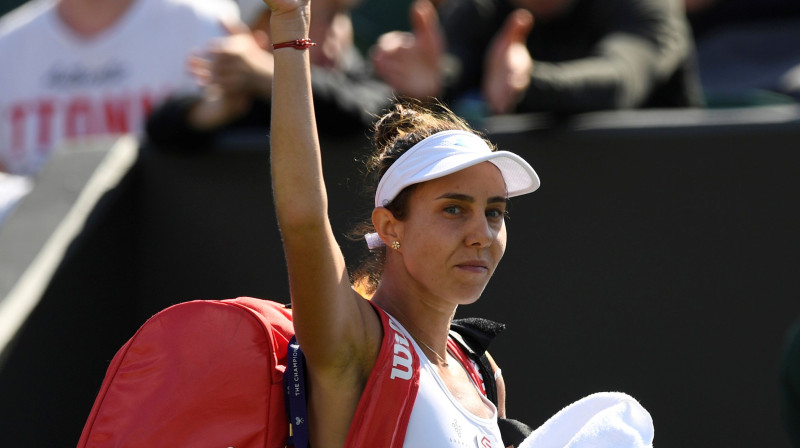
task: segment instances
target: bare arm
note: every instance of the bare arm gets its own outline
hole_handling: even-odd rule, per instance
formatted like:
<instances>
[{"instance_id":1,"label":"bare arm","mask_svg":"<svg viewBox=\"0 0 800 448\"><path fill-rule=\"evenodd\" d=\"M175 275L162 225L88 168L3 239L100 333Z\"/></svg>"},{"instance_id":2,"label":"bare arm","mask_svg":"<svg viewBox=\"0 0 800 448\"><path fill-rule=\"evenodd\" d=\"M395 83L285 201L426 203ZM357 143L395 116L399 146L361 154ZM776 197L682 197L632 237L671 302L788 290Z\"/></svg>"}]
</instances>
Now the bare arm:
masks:
<instances>
[{"instance_id":1,"label":"bare arm","mask_svg":"<svg viewBox=\"0 0 800 448\"><path fill-rule=\"evenodd\" d=\"M341 251L335 240L328 217L328 202L322 174L319 144L315 123L311 89L309 51L283 48L274 51L274 65L271 134L271 165L274 200L286 254L296 333L312 370L317 373L330 371L335 375L356 373L354 369L365 366L352 361L366 359L370 349L377 349L376 335L380 334L379 322L367 302L361 299L352 291ZM271 24L272 42L278 43L307 37L310 19L310 4L308 0L267 0L272 12Z\"/></svg>"}]
</instances>

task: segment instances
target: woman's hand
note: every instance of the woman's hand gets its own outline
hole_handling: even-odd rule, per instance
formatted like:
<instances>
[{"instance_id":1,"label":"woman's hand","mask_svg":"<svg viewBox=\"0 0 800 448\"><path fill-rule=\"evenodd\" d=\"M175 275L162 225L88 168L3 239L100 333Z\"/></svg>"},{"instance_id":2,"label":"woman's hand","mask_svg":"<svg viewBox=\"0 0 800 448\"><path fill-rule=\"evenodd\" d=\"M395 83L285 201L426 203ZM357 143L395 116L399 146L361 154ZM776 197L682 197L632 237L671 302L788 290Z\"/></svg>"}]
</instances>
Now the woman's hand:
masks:
<instances>
[{"instance_id":1,"label":"woman's hand","mask_svg":"<svg viewBox=\"0 0 800 448\"><path fill-rule=\"evenodd\" d=\"M503 114L512 112L530 85L531 75L533 68L533 60L527 48L527 38L533 26L533 17L527 10L519 9L510 15L502 28L495 37L487 52L485 63L482 91L490 110L495 114Z\"/></svg>"},{"instance_id":2,"label":"woman's hand","mask_svg":"<svg viewBox=\"0 0 800 448\"><path fill-rule=\"evenodd\" d=\"M189 123L196 129L214 129L224 125L243 115L251 106L253 98L259 97L270 100L274 66L273 55L264 49L268 46L268 37L261 31L252 32L243 23L226 24L229 35L214 42L203 55L190 55L187 64L190 72L204 89L203 98L190 109L188 116Z\"/></svg>"},{"instance_id":3,"label":"woman's hand","mask_svg":"<svg viewBox=\"0 0 800 448\"><path fill-rule=\"evenodd\" d=\"M293 12L294 11L307 9L310 4L310 0L264 0L264 3L268 6L272 13L273 17Z\"/></svg>"},{"instance_id":4,"label":"woman's hand","mask_svg":"<svg viewBox=\"0 0 800 448\"><path fill-rule=\"evenodd\" d=\"M274 69L274 63L272 54L266 50L268 43L268 38L265 33L258 31L252 34L248 28L232 29L231 35L219 41L209 49L211 83L220 87L224 95L233 95L258 96L266 99L270 98L272 81Z\"/></svg>"},{"instance_id":5,"label":"woman's hand","mask_svg":"<svg viewBox=\"0 0 800 448\"><path fill-rule=\"evenodd\" d=\"M400 95L423 99L441 95L442 85L440 66L444 51L444 39L439 23L438 14L433 4L426 0L418 0L411 7L411 17L412 33L396 31L386 33L380 37L372 50L372 60L376 73Z\"/></svg>"}]
</instances>

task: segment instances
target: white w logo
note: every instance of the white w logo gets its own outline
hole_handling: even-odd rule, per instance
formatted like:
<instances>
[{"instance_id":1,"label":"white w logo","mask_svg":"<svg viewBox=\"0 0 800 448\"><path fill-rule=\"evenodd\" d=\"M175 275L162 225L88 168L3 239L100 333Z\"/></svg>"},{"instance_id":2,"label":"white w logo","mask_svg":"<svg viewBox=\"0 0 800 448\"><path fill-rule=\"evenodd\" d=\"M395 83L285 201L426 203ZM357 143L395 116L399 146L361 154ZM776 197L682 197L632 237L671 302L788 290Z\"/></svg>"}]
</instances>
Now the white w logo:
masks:
<instances>
[{"instance_id":1,"label":"white w logo","mask_svg":"<svg viewBox=\"0 0 800 448\"><path fill-rule=\"evenodd\" d=\"M393 357L393 366L390 377L392 379L399 378L405 380L411 379L412 373L412 358L408 341L401 333L399 329L391 319L389 321L390 325L395 331L394 335L395 343L393 347L394 356Z\"/></svg>"}]
</instances>

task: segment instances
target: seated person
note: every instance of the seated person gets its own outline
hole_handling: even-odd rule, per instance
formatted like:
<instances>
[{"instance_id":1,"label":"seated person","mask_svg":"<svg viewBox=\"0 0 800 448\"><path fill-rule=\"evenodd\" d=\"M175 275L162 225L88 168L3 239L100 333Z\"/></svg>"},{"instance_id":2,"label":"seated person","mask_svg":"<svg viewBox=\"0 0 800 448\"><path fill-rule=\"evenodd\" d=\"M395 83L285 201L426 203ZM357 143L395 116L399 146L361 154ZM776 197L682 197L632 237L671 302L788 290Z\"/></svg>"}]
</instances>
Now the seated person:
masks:
<instances>
[{"instance_id":1,"label":"seated person","mask_svg":"<svg viewBox=\"0 0 800 448\"><path fill-rule=\"evenodd\" d=\"M247 0L240 3L244 19L251 29L232 29L233 34L213 44L203 56L191 56L189 64L195 74L206 86L204 93L190 95L177 95L169 98L156 109L147 122L148 138L161 148L188 149L211 145L222 131L245 132L254 130L266 136L265 130L269 127L273 61L268 34L270 12L261 0ZM322 132L338 134L366 130L377 114L390 104L393 93L388 85L371 76L370 68L353 43L353 32L348 12L353 5L353 0L319 0L314 3L314 18L309 38L319 44L311 54L313 92L316 115L326 119L318 121Z\"/></svg>"},{"instance_id":2,"label":"seated person","mask_svg":"<svg viewBox=\"0 0 800 448\"><path fill-rule=\"evenodd\" d=\"M381 37L372 54L376 72L401 94L418 98L441 97L458 108L458 99L478 95L485 101L489 113L538 112L574 113L612 109L659 107L689 107L703 105L694 63L694 45L681 3L676 0L451 0L442 5L440 21L434 7L425 0L419 0L412 8L413 34L394 32Z\"/></svg>"}]
</instances>

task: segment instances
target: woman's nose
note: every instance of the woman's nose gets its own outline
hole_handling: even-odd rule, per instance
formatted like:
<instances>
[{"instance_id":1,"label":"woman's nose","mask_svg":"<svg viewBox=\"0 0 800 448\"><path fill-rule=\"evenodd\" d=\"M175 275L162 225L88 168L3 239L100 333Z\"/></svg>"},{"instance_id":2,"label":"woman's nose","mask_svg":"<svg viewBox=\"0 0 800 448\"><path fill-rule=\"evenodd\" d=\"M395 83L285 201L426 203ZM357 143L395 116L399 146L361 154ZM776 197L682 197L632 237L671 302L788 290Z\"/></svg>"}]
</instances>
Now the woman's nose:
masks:
<instances>
[{"instance_id":1,"label":"woman's nose","mask_svg":"<svg viewBox=\"0 0 800 448\"><path fill-rule=\"evenodd\" d=\"M468 246L477 247L486 247L492 244L496 236L496 232L491 226L489 221L483 214L470 221L470 228L465 241Z\"/></svg>"}]
</instances>

